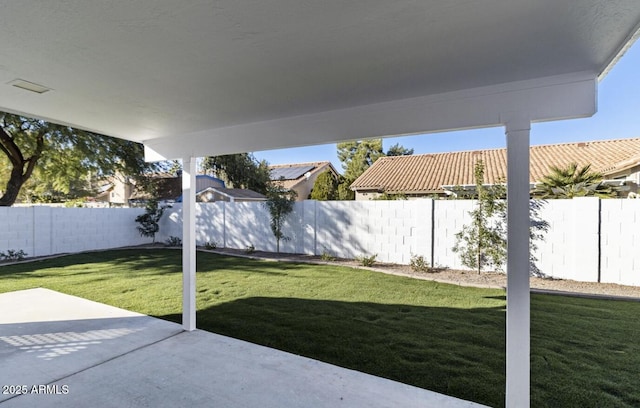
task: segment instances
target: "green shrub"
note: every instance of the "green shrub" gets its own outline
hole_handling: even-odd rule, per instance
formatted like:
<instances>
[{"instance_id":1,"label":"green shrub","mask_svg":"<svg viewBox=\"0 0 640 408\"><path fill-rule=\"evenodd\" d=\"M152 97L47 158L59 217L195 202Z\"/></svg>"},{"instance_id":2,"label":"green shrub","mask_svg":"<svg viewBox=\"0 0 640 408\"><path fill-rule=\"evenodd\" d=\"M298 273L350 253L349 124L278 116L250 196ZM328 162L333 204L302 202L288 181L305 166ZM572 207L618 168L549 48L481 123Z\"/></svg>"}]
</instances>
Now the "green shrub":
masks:
<instances>
[{"instance_id":1,"label":"green shrub","mask_svg":"<svg viewBox=\"0 0 640 408\"><path fill-rule=\"evenodd\" d=\"M255 252L255 248L253 244L251 244L245 248L245 253L250 254L254 253Z\"/></svg>"},{"instance_id":2,"label":"green shrub","mask_svg":"<svg viewBox=\"0 0 640 408\"><path fill-rule=\"evenodd\" d=\"M218 245L219 244L215 241L209 241L205 244L205 248L208 250L210 250L217 249Z\"/></svg>"},{"instance_id":3,"label":"green shrub","mask_svg":"<svg viewBox=\"0 0 640 408\"><path fill-rule=\"evenodd\" d=\"M420 255L420 256L413 254L412 253L410 260L410 266L413 271L420 272L432 272L432 269L428 262L424 259L424 256Z\"/></svg>"},{"instance_id":4,"label":"green shrub","mask_svg":"<svg viewBox=\"0 0 640 408\"><path fill-rule=\"evenodd\" d=\"M363 254L355 259L363 266L367 267L371 267L376 262L377 254L375 254L368 256Z\"/></svg>"},{"instance_id":5,"label":"green shrub","mask_svg":"<svg viewBox=\"0 0 640 408\"><path fill-rule=\"evenodd\" d=\"M171 236L165 241L167 246L175 247L180 246L182 245L182 241L181 238L175 236Z\"/></svg>"},{"instance_id":6,"label":"green shrub","mask_svg":"<svg viewBox=\"0 0 640 408\"><path fill-rule=\"evenodd\" d=\"M328 249L326 246L323 246L323 251L321 255L321 259L328 262L330 261L334 261L336 258Z\"/></svg>"},{"instance_id":7,"label":"green shrub","mask_svg":"<svg viewBox=\"0 0 640 408\"><path fill-rule=\"evenodd\" d=\"M1 252L0 253L0 260L11 261L19 261L24 260L24 259L28 254L26 253L22 250L11 250L13 249L7 250L7 253Z\"/></svg>"}]
</instances>

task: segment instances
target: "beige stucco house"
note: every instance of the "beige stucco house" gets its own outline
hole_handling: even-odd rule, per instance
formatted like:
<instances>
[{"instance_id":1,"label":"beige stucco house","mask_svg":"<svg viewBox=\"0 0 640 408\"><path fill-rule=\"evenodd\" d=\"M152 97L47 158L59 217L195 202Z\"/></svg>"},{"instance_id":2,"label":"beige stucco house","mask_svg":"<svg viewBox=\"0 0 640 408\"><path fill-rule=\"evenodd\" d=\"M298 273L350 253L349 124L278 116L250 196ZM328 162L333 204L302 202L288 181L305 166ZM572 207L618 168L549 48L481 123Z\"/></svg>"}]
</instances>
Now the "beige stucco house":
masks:
<instances>
[{"instance_id":1,"label":"beige stucco house","mask_svg":"<svg viewBox=\"0 0 640 408\"><path fill-rule=\"evenodd\" d=\"M94 201L110 207L120 207L129 205L129 199L135 190L135 187L128 178L121 175L114 175L104 180L98 188L98 194L94 197Z\"/></svg>"},{"instance_id":2,"label":"beige stucco house","mask_svg":"<svg viewBox=\"0 0 640 408\"><path fill-rule=\"evenodd\" d=\"M317 177L325 171L330 171L336 178L340 175L329 161L315 162L289 164L273 165L269 166L271 173L271 178L272 182L280 183L283 187L297 192L297 201L302 201L308 199Z\"/></svg>"}]
</instances>

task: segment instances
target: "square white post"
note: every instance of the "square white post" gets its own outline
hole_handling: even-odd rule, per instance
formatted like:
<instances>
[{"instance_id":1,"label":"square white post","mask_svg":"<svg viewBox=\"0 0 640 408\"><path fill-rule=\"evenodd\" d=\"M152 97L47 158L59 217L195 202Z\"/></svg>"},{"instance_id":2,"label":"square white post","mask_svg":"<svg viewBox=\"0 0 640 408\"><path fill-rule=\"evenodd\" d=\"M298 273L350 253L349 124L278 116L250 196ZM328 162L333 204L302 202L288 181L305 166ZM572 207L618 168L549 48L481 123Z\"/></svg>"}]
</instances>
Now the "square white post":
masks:
<instances>
[{"instance_id":1,"label":"square white post","mask_svg":"<svg viewBox=\"0 0 640 408\"><path fill-rule=\"evenodd\" d=\"M530 198L529 175L529 152L530 120L518 115L505 122L507 145L507 307L506 338L506 408L525 408L530 406L530 293L529 270L529 229L530 225L529 202Z\"/></svg>"},{"instance_id":2,"label":"square white post","mask_svg":"<svg viewBox=\"0 0 640 408\"><path fill-rule=\"evenodd\" d=\"M183 263L183 309L182 324L185 331L192 331L196 329L196 304L195 300L196 280L196 243L195 239L196 235L195 231L196 225L195 221L196 185L196 158L189 157L183 159L182 183L182 204L183 226L182 251Z\"/></svg>"}]
</instances>

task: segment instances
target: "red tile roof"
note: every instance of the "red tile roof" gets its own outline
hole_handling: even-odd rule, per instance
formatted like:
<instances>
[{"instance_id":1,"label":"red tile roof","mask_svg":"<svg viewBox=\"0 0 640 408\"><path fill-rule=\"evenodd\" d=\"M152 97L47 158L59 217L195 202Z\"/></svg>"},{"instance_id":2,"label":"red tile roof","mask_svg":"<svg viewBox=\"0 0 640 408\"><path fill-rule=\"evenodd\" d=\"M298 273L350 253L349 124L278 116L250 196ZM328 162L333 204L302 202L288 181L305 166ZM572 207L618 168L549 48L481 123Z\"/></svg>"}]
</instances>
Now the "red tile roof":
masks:
<instances>
[{"instance_id":1,"label":"red tile roof","mask_svg":"<svg viewBox=\"0 0 640 408\"><path fill-rule=\"evenodd\" d=\"M466 185L475 184L474 175L474 167L477 160L482 159L485 165L485 183L491 184L506 180L506 149L497 149L403 156L383 157L377 160L373 165L351 184L351 190L376 190L391 193L429 193L442 192L442 185ZM534 183L550 172L550 166L565 167L573 161L582 166L590 163L592 170L601 172L606 176L610 176L634 166L640 164L640 138L531 146L530 151L530 180Z\"/></svg>"}]
</instances>

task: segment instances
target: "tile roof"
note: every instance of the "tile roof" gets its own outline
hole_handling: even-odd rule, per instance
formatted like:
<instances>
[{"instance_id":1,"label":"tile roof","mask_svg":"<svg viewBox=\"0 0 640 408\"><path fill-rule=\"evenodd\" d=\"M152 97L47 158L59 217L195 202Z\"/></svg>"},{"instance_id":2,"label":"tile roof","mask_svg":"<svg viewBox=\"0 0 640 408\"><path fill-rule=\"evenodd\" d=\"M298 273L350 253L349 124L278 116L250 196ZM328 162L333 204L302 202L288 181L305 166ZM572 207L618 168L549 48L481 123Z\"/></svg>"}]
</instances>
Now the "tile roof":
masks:
<instances>
[{"instance_id":1,"label":"tile roof","mask_svg":"<svg viewBox=\"0 0 640 408\"><path fill-rule=\"evenodd\" d=\"M403 156L383 157L377 160L373 165L351 184L351 190L377 190L392 193L427 193L442 192L442 185L464 185L475 184L474 175L474 166L477 160L482 159L485 165L485 183L490 184L506 180L506 149L497 149ZM640 138L610 140L535 146L530 147L530 180L534 182L539 180L550 171L551 166L565 167L573 161L582 166L590 163L592 170L601 172L607 176L623 171L640 163Z\"/></svg>"},{"instance_id":2,"label":"tile roof","mask_svg":"<svg viewBox=\"0 0 640 408\"><path fill-rule=\"evenodd\" d=\"M271 165L268 167L272 170L279 170L278 173L281 173L286 170L291 169L299 169L306 168L312 175L316 173L326 171L324 170L331 169L336 175L338 174L329 161L323 161L321 162L312 162L289 164ZM288 179L280 181L278 180L272 179L272 181L276 181L282 185L285 189L293 189L296 185L305 180L304 172L300 176L294 179Z\"/></svg>"}]
</instances>

